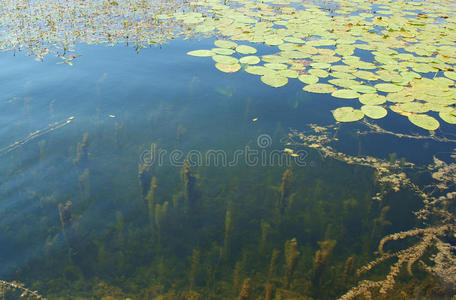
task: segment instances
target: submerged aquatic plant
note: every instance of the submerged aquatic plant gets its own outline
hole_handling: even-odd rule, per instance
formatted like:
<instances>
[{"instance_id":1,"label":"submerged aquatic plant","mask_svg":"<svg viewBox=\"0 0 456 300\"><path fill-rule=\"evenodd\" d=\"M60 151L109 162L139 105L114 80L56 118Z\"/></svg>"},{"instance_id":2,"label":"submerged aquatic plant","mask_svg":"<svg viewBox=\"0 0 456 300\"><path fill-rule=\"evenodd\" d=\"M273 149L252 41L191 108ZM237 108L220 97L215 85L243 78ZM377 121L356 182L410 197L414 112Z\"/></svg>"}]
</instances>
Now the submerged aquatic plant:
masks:
<instances>
[{"instance_id":1,"label":"submerged aquatic plant","mask_svg":"<svg viewBox=\"0 0 456 300\"><path fill-rule=\"evenodd\" d=\"M370 298L373 290L377 290L380 294L385 295L394 288L396 278L399 274L404 264L410 276L413 276L412 268L415 263L422 258L427 251L432 247L436 247L437 251L433 260L434 266L427 266L424 262L420 261L430 273L438 277L444 282L450 285L453 291L456 287L454 278L456 267L456 260L450 260L455 257L450 251L455 247L441 240L456 234L456 226L453 224L444 224L444 225L428 227L423 229L413 229L408 231L397 233L384 237L380 242L379 247L380 257L361 268L357 271L358 276L371 269L377 265L393 258L398 260L390 266L390 270L385 279L379 281L363 280L355 287L351 289L339 299L353 299L360 295ZM396 240L405 239L410 237L420 237L418 242L406 249L391 254L383 252L383 247L386 242Z\"/></svg>"},{"instance_id":2,"label":"submerged aquatic plant","mask_svg":"<svg viewBox=\"0 0 456 300\"><path fill-rule=\"evenodd\" d=\"M249 298L250 294L251 286L251 278L246 278L243 282L241 290L239 294L238 300L244 300Z\"/></svg>"},{"instance_id":3,"label":"submerged aquatic plant","mask_svg":"<svg viewBox=\"0 0 456 300\"><path fill-rule=\"evenodd\" d=\"M285 277L286 285L288 286L289 284L300 253L298 250L298 244L296 238L291 239L285 242L284 250L285 256Z\"/></svg>"},{"instance_id":4,"label":"submerged aquatic plant","mask_svg":"<svg viewBox=\"0 0 456 300\"><path fill-rule=\"evenodd\" d=\"M317 150L322 156L338 160L351 165L359 165L374 168L376 171L375 176L376 182L381 185L381 190L372 198L376 200L381 200L384 195L390 190L397 191L406 187L415 191L421 193L420 189L408 178L404 170L415 168L415 164L398 160L392 161L377 158L370 156L358 156L350 155L340 152L335 149L330 144L337 140L336 134L339 127L333 126L323 127L311 124L311 133L304 132L292 131L289 135L289 140L286 145L297 144Z\"/></svg>"},{"instance_id":5,"label":"submerged aquatic plant","mask_svg":"<svg viewBox=\"0 0 456 300\"><path fill-rule=\"evenodd\" d=\"M1 280L0 281L0 296L4 296L6 292L10 290L14 291L16 290L20 292L20 297L32 299L40 299L44 300L47 298L45 298L38 293L38 291L33 291L27 288L21 283L13 282L9 282Z\"/></svg>"},{"instance_id":6,"label":"submerged aquatic plant","mask_svg":"<svg viewBox=\"0 0 456 300\"><path fill-rule=\"evenodd\" d=\"M156 207L155 190L157 187L157 180L155 176L153 176L150 183L150 187L145 198L145 200L147 204L148 215L152 230L154 228L156 220L155 211Z\"/></svg>"},{"instance_id":7,"label":"submerged aquatic plant","mask_svg":"<svg viewBox=\"0 0 456 300\"><path fill-rule=\"evenodd\" d=\"M68 118L68 119L50 124L45 128L39 129L32 132L26 137L20 140L19 140L8 146L3 148L0 148L0 156L1 156L17 149L35 139L51 132L55 130L63 127L69 124L74 120L74 116L72 116Z\"/></svg>"},{"instance_id":8,"label":"submerged aquatic plant","mask_svg":"<svg viewBox=\"0 0 456 300\"><path fill-rule=\"evenodd\" d=\"M362 280L339 299L354 299L361 295L370 300L375 292L385 296L393 289L398 275L405 265L409 275L413 276L413 267L419 261L422 268L442 281L451 294L456 290L456 262L454 252L456 246L452 244L451 239L456 236L456 217L449 208L451 203L456 197L454 190L456 186L456 164L452 163L448 164L434 156L433 163L420 169L429 172L434 182L422 188L413 183L404 172L398 170L405 167L414 168L420 168L412 163L378 159L371 157L355 157L336 151L330 144L337 140L335 133L339 128L332 126L325 127L310 125L310 132L302 132L292 131L289 136L290 140L287 144L302 145L315 149L323 155L346 163L370 167L376 170L377 182L383 185L389 185L391 191L397 191L404 188L410 189L423 200L424 207L415 213L417 217L424 224L423 228L415 228L407 231L391 234L381 239L378 247L379 257L358 270L357 275L360 276L378 265L396 258L395 262L391 264L390 269L384 280L375 281L369 280ZM391 241L407 239L415 240L407 248L390 253L384 251L385 244ZM433 254L430 259L432 266L425 263L423 257L427 254ZM384 190L381 194L377 194L373 199L381 200L386 192Z\"/></svg>"}]
</instances>

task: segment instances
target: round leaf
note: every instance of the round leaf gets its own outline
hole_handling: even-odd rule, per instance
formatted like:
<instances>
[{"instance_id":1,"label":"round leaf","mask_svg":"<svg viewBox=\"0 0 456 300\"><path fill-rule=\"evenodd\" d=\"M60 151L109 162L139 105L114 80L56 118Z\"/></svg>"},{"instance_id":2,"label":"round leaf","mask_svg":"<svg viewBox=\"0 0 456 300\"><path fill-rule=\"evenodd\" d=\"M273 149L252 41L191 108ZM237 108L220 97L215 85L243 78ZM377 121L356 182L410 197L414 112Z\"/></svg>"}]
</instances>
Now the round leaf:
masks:
<instances>
[{"instance_id":1,"label":"round leaf","mask_svg":"<svg viewBox=\"0 0 456 300\"><path fill-rule=\"evenodd\" d=\"M238 45L234 42L225 40L216 40L214 43L215 46L222 48L228 48L226 49L236 48L237 46Z\"/></svg>"},{"instance_id":2,"label":"round leaf","mask_svg":"<svg viewBox=\"0 0 456 300\"><path fill-rule=\"evenodd\" d=\"M430 116L423 114L411 114L408 118L410 122L417 126L427 130L434 130L438 129L440 125L438 121L434 118Z\"/></svg>"},{"instance_id":3,"label":"round leaf","mask_svg":"<svg viewBox=\"0 0 456 300\"><path fill-rule=\"evenodd\" d=\"M335 91L336 91L336 89L333 85L320 83L314 83L316 84L311 84L304 87L303 90L308 92L317 93L331 93Z\"/></svg>"},{"instance_id":4,"label":"round leaf","mask_svg":"<svg viewBox=\"0 0 456 300\"><path fill-rule=\"evenodd\" d=\"M456 110L454 110L450 112L440 112L439 115L441 119L450 124L456 124Z\"/></svg>"},{"instance_id":5,"label":"round leaf","mask_svg":"<svg viewBox=\"0 0 456 300\"><path fill-rule=\"evenodd\" d=\"M215 54L210 50L195 50L187 52L188 55L199 57L207 57L212 56Z\"/></svg>"},{"instance_id":6,"label":"round leaf","mask_svg":"<svg viewBox=\"0 0 456 300\"><path fill-rule=\"evenodd\" d=\"M236 51L239 53L244 54L253 54L257 52L258 51L254 48L250 46L244 45L240 45L236 47Z\"/></svg>"},{"instance_id":7,"label":"round leaf","mask_svg":"<svg viewBox=\"0 0 456 300\"><path fill-rule=\"evenodd\" d=\"M361 108L364 114L370 118L375 119L379 119L385 117L387 114L387 110L384 108L380 106L374 105L363 105Z\"/></svg>"},{"instance_id":8,"label":"round leaf","mask_svg":"<svg viewBox=\"0 0 456 300\"><path fill-rule=\"evenodd\" d=\"M220 55L215 55L211 58L213 58L213 60L219 63L228 64L234 64L238 63L238 59L235 58L230 56Z\"/></svg>"},{"instance_id":9,"label":"round leaf","mask_svg":"<svg viewBox=\"0 0 456 300\"><path fill-rule=\"evenodd\" d=\"M236 63L234 64L228 64L220 63L216 63L215 67L221 71L227 73L231 73L239 71L241 67L240 65Z\"/></svg>"},{"instance_id":10,"label":"round leaf","mask_svg":"<svg viewBox=\"0 0 456 300\"><path fill-rule=\"evenodd\" d=\"M356 92L356 91L349 89L343 89L335 91L331 94L334 97L348 99L352 99L357 98L361 95Z\"/></svg>"},{"instance_id":11,"label":"round leaf","mask_svg":"<svg viewBox=\"0 0 456 300\"><path fill-rule=\"evenodd\" d=\"M398 92L404 88L402 87L394 84L388 83L381 83L375 85L375 88L380 91L389 93L392 92Z\"/></svg>"},{"instance_id":12,"label":"round leaf","mask_svg":"<svg viewBox=\"0 0 456 300\"><path fill-rule=\"evenodd\" d=\"M260 61L259 57L255 56L247 56L240 58L239 62L240 61L243 64L249 64L251 65L258 64Z\"/></svg>"},{"instance_id":13,"label":"round leaf","mask_svg":"<svg viewBox=\"0 0 456 300\"><path fill-rule=\"evenodd\" d=\"M339 122L352 122L357 121L363 118L364 114L361 110L355 109L351 107L342 107L338 108L332 112L335 119Z\"/></svg>"},{"instance_id":14,"label":"round leaf","mask_svg":"<svg viewBox=\"0 0 456 300\"><path fill-rule=\"evenodd\" d=\"M287 77L282 76L277 74L273 75L266 74L266 75L261 76L261 81L266 84L273 87L277 88L285 85L289 82L288 81Z\"/></svg>"}]
</instances>

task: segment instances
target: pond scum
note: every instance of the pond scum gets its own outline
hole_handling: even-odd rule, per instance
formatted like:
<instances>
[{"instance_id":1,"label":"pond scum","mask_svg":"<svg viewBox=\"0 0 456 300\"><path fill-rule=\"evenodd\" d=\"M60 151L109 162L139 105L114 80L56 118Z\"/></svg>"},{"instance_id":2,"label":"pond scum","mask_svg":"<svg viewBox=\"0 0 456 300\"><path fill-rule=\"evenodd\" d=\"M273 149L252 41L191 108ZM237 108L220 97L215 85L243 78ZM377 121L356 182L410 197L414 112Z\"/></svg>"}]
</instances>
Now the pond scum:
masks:
<instances>
[{"instance_id":1,"label":"pond scum","mask_svg":"<svg viewBox=\"0 0 456 300\"><path fill-rule=\"evenodd\" d=\"M34 263L34 271L22 270L17 274L33 288L12 281L0 281L0 295L6 299L20 296L41 299L38 289L50 299L281 299L367 299L454 298L456 291L456 236L455 207L456 164L435 156L432 164L420 166L392 156L388 159L352 155L335 150L341 123L328 126L310 125L308 131L292 130L283 143L290 154L302 147L315 150L314 157L324 157L322 168L314 169L293 167L265 172L254 180L246 178L259 170L232 171L226 183L218 184L212 170L192 167L187 161L181 169L180 178L168 183L153 166L139 165L135 180L135 189L127 193L132 200L128 205L116 203L109 212L113 221L104 227L106 231L91 242L84 232L86 226L71 202L62 202L57 195L32 196L43 207L58 210L59 222L47 221L54 233L47 236L43 257ZM293 80L302 81L304 92L329 93L335 98L359 99L361 109L345 105L332 112L335 120L342 123L362 120L366 130L358 135L387 134L397 138L426 139L444 143L455 143L435 133L441 122L456 124L455 64L456 60L455 4L451 1L367 1L301 2L284 0L268 1L171 1L153 2L140 0L96 1L8 1L0 3L1 48L6 51L26 51L40 59L52 52L70 66L79 58L75 48L78 43L129 44L139 49L180 36L193 37L216 36L215 48L194 50L189 55L213 58L217 69L227 73L242 71L261 76L262 83L278 88ZM80 190L80 209L90 207L96 197L90 187L99 183L88 155L91 139L86 133L75 147L71 168ZM432 133L423 137L384 130L368 120L384 118L390 111L404 116L413 124ZM275 54L258 55L257 43L279 50ZM31 137L3 150L1 154L12 152L35 137ZM118 207L135 212L133 218L124 216ZM362 61L362 53L373 55L373 61ZM404 231L394 233L393 227Z\"/></svg>"}]
</instances>

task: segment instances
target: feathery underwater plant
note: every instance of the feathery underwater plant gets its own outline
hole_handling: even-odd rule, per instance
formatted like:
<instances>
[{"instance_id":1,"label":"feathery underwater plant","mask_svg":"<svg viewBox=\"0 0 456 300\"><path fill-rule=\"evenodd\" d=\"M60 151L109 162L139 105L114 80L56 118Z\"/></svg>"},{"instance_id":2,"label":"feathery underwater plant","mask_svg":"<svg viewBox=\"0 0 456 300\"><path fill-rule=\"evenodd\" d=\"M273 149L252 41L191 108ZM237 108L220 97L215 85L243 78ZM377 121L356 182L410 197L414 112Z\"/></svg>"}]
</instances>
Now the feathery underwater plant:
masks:
<instances>
[{"instance_id":1,"label":"feathery underwater plant","mask_svg":"<svg viewBox=\"0 0 456 300\"><path fill-rule=\"evenodd\" d=\"M456 257L454 253L456 246L452 244L456 235L456 217L449 207L456 197L456 191L447 191L456 188L456 163L447 163L435 157L433 162L422 170L429 172L434 182L421 189L408 178L407 174L402 171L403 168L419 168L413 164L403 161L378 159L370 156L360 157L351 156L337 151L328 144L338 139L335 134L338 128L332 126L326 127L311 125L311 129L316 134L309 134L292 131L289 136L291 144L298 144L318 150L324 157L329 157L349 164L370 167L376 169L377 182L385 188L372 199L377 200L382 200L385 193L392 191L398 191L403 188L408 188L423 200L424 207L415 213L419 221L423 222L424 228L416 228L386 236L379 243L378 249L380 256L358 270L358 277L376 266L389 260L396 259L391 265L385 279L377 281L363 280L339 298L343 300L356 299L359 295L371 300L373 293L385 296L393 289L397 277L405 265L408 275L413 276L413 266L419 261L422 268L430 274L438 278L450 295L456 291ZM391 253L383 251L385 244L391 241L411 239L416 240L408 248ZM375 220L377 226L390 225L385 219L385 214L389 208L385 206L382 210L380 217ZM367 126L371 129L375 129L375 133L385 133L407 138L418 138L413 136L398 135L392 132L383 132L378 126ZM422 258L427 254L431 254L430 261L434 264L431 266L425 263ZM438 141L445 142L449 141L439 139L434 136L417 136L423 139L428 138ZM314 268L322 263L316 263L320 260L316 254L314 262ZM298 141L294 141L297 137Z\"/></svg>"},{"instance_id":2,"label":"feathery underwater plant","mask_svg":"<svg viewBox=\"0 0 456 300\"><path fill-rule=\"evenodd\" d=\"M284 250L285 256L285 278L286 286L289 286L292 276L295 267L300 253L298 250L298 244L296 238L292 238L292 239L285 242Z\"/></svg>"},{"instance_id":3,"label":"feathery underwater plant","mask_svg":"<svg viewBox=\"0 0 456 300\"><path fill-rule=\"evenodd\" d=\"M0 296L4 296L7 291L11 291L16 290L20 292L21 292L20 297L23 298L28 298L46 300L44 299L47 299L40 295L37 291L33 291L27 288L21 283L13 282L9 282L1 280L0 281Z\"/></svg>"}]
</instances>

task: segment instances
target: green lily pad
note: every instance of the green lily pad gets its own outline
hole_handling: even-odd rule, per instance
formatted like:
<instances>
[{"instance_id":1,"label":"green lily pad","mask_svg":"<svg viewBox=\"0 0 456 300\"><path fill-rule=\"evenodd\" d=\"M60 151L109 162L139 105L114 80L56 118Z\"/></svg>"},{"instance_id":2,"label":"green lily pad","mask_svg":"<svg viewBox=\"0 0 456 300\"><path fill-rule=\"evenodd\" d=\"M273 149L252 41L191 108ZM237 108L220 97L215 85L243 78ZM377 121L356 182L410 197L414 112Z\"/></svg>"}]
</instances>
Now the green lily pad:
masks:
<instances>
[{"instance_id":1,"label":"green lily pad","mask_svg":"<svg viewBox=\"0 0 456 300\"><path fill-rule=\"evenodd\" d=\"M404 88L402 87L394 84L388 83L381 83L375 85L375 88L380 91L389 93L392 92L398 92Z\"/></svg>"},{"instance_id":2,"label":"green lily pad","mask_svg":"<svg viewBox=\"0 0 456 300\"><path fill-rule=\"evenodd\" d=\"M357 71L353 72L353 75L364 80L370 81L374 81L378 79L378 75L377 75L373 73L368 71L364 71L360 70L361 71Z\"/></svg>"},{"instance_id":3,"label":"green lily pad","mask_svg":"<svg viewBox=\"0 0 456 300\"><path fill-rule=\"evenodd\" d=\"M298 45L297 50L300 51L313 55L318 53L317 47L316 49L315 47L308 45Z\"/></svg>"},{"instance_id":4,"label":"green lily pad","mask_svg":"<svg viewBox=\"0 0 456 300\"><path fill-rule=\"evenodd\" d=\"M376 88L371 86L365 85L361 85L357 84L359 85L354 85L350 86L350 89L354 90L358 92L366 94L371 93L375 93L377 92Z\"/></svg>"},{"instance_id":5,"label":"green lily pad","mask_svg":"<svg viewBox=\"0 0 456 300\"><path fill-rule=\"evenodd\" d=\"M452 110L454 111L448 112L440 112L439 115L441 119L450 124L456 124L456 109Z\"/></svg>"},{"instance_id":6,"label":"green lily pad","mask_svg":"<svg viewBox=\"0 0 456 300\"><path fill-rule=\"evenodd\" d=\"M245 64L254 65L259 63L260 61L259 57L255 56L246 56L239 59L240 63Z\"/></svg>"},{"instance_id":7,"label":"green lily pad","mask_svg":"<svg viewBox=\"0 0 456 300\"><path fill-rule=\"evenodd\" d=\"M314 75L321 78L325 78L329 76L329 73L326 71L322 69L311 69L310 71L309 69L309 74Z\"/></svg>"},{"instance_id":8,"label":"green lily pad","mask_svg":"<svg viewBox=\"0 0 456 300\"><path fill-rule=\"evenodd\" d=\"M231 49L225 48L213 48L211 51L214 53L212 54L228 55L232 55L235 51Z\"/></svg>"},{"instance_id":9,"label":"green lily pad","mask_svg":"<svg viewBox=\"0 0 456 300\"><path fill-rule=\"evenodd\" d=\"M407 103L402 103L398 104L399 109L403 110L402 111L414 113L424 113L429 111L429 109L424 103L416 102L405 102Z\"/></svg>"},{"instance_id":10,"label":"green lily pad","mask_svg":"<svg viewBox=\"0 0 456 300\"><path fill-rule=\"evenodd\" d=\"M302 74L304 75L299 75L298 78L301 82L305 83L311 85L309 84L314 84L318 82L320 78L314 75Z\"/></svg>"},{"instance_id":11,"label":"green lily pad","mask_svg":"<svg viewBox=\"0 0 456 300\"><path fill-rule=\"evenodd\" d=\"M210 50L195 50L187 52L188 55L199 57L209 57L214 55L214 53Z\"/></svg>"},{"instance_id":12,"label":"green lily pad","mask_svg":"<svg viewBox=\"0 0 456 300\"><path fill-rule=\"evenodd\" d=\"M340 90L335 91L330 94L334 97L348 99L354 99L359 97L360 95L360 94L353 90L349 89L342 89Z\"/></svg>"},{"instance_id":13,"label":"green lily pad","mask_svg":"<svg viewBox=\"0 0 456 300\"><path fill-rule=\"evenodd\" d=\"M385 117L387 114L387 110L384 108L380 106L374 105L363 105L361 108L361 109L366 116L373 119L379 119Z\"/></svg>"},{"instance_id":14,"label":"green lily pad","mask_svg":"<svg viewBox=\"0 0 456 300\"><path fill-rule=\"evenodd\" d=\"M261 81L266 84L275 88L281 87L287 84L288 82L288 78L277 74L273 75L266 74L266 75L261 76Z\"/></svg>"},{"instance_id":15,"label":"green lily pad","mask_svg":"<svg viewBox=\"0 0 456 300\"><path fill-rule=\"evenodd\" d=\"M338 108L332 112L335 119L339 122L352 122L360 120L364 117L364 113L361 110L355 109L352 107L342 107Z\"/></svg>"},{"instance_id":16,"label":"green lily pad","mask_svg":"<svg viewBox=\"0 0 456 300\"><path fill-rule=\"evenodd\" d=\"M334 79L328 80L328 82L334 85L339 86L344 88L348 88L351 86L358 84L359 82L355 80L350 79L346 79L336 78L338 79Z\"/></svg>"},{"instance_id":17,"label":"green lily pad","mask_svg":"<svg viewBox=\"0 0 456 300\"><path fill-rule=\"evenodd\" d=\"M267 63L263 65L265 66L265 67L270 69L277 70L283 70L288 68L287 65L278 63Z\"/></svg>"},{"instance_id":18,"label":"green lily pad","mask_svg":"<svg viewBox=\"0 0 456 300\"><path fill-rule=\"evenodd\" d=\"M447 72L444 72L444 74L446 77L456 81L456 72L449 71L445 71Z\"/></svg>"},{"instance_id":19,"label":"green lily pad","mask_svg":"<svg viewBox=\"0 0 456 300\"><path fill-rule=\"evenodd\" d=\"M354 62L350 62L349 65L358 69L375 69L377 68L374 64L362 61L352 61Z\"/></svg>"},{"instance_id":20,"label":"green lily pad","mask_svg":"<svg viewBox=\"0 0 456 300\"><path fill-rule=\"evenodd\" d=\"M235 50L239 53L244 54L254 54L258 51L253 47L245 45L238 45Z\"/></svg>"},{"instance_id":21,"label":"green lily pad","mask_svg":"<svg viewBox=\"0 0 456 300\"><path fill-rule=\"evenodd\" d=\"M238 59L235 58L230 56L220 55L215 55L211 57L213 58L213 60L219 63L228 64L234 64L238 63Z\"/></svg>"},{"instance_id":22,"label":"green lily pad","mask_svg":"<svg viewBox=\"0 0 456 300\"><path fill-rule=\"evenodd\" d=\"M267 68L263 66L249 66L245 68L245 71L248 73L256 75L264 75L270 72L270 69Z\"/></svg>"},{"instance_id":23,"label":"green lily pad","mask_svg":"<svg viewBox=\"0 0 456 300\"><path fill-rule=\"evenodd\" d=\"M238 47L237 46L237 43L231 41L223 40L216 40L214 43L214 45L220 48L225 48L229 49Z\"/></svg>"},{"instance_id":24,"label":"green lily pad","mask_svg":"<svg viewBox=\"0 0 456 300\"><path fill-rule=\"evenodd\" d=\"M349 73L338 71L332 71L330 74L330 76L340 79L350 79L352 80L356 78L357 77Z\"/></svg>"},{"instance_id":25,"label":"green lily pad","mask_svg":"<svg viewBox=\"0 0 456 300\"><path fill-rule=\"evenodd\" d=\"M326 69L330 68L331 65L327 63L315 62L316 63L311 63L311 67L315 68L316 69Z\"/></svg>"},{"instance_id":26,"label":"green lily pad","mask_svg":"<svg viewBox=\"0 0 456 300\"><path fill-rule=\"evenodd\" d=\"M231 73L239 71L241 67L238 63L232 64L216 63L215 66L217 69L223 72L227 73Z\"/></svg>"},{"instance_id":27,"label":"green lily pad","mask_svg":"<svg viewBox=\"0 0 456 300\"><path fill-rule=\"evenodd\" d=\"M364 94L359 97L359 101L363 104L368 105L377 105L382 104L386 102L386 97L381 95L370 93L372 94Z\"/></svg>"},{"instance_id":28,"label":"green lily pad","mask_svg":"<svg viewBox=\"0 0 456 300\"><path fill-rule=\"evenodd\" d=\"M271 46L275 46L279 45L283 43L283 40L279 38L276 38L272 37L270 38L266 38L264 42L268 45Z\"/></svg>"},{"instance_id":29,"label":"green lily pad","mask_svg":"<svg viewBox=\"0 0 456 300\"><path fill-rule=\"evenodd\" d=\"M356 71L357 70L352 67L347 65L335 65L331 67L332 71L336 72L349 73ZM349 78L352 79L354 78ZM352 76L354 76L353 74Z\"/></svg>"},{"instance_id":30,"label":"green lily pad","mask_svg":"<svg viewBox=\"0 0 456 300\"><path fill-rule=\"evenodd\" d=\"M289 59L288 58L277 55L265 55L261 57L264 62L271 63L288 63L289 61Z\"/></svg>"},{"instance_id":31,"label":"green lily pad","mask_svg":"<svg viewBox=\"0 0 456 300\"><path fill-rule=\"evenodd\" d=\"M429 130L434 130L438 129L440 125L438 121L434 118L430 116L423 114L412 114L408 116L409 121L415 125L424 129Z\"/></svg>"},{"instance_id":32,"label":"green lily pad","mask_svg":"<svg viewBox=\"0 0 456 300\"><path fill-rule=\"evenodd\" d=\"M390 102L401 103L410 102L414 100L415 99L414 96L408 93L402 91L400 92L394 93L390 93L386 96L386 100Z\"/></svg>"},{"instance_id":33,"label":"green lily pad","mask_svg":"<svg viewBox=\"0 0 456 300\"><path fill-rule=\"evenodd\" d=\"M289 69L284 69L286 70L281 70L277 71L278 74L285 77L290 78L298 78L298 74L299 75L297 71Z\"/></svg>"},{"instance_id":34,"label":"green lily pad","mask_svg":"<svg viewBox=\"0 0 456 300\"><path fill-rule=\"evenodd\" d=\"M306 42L302 39L297 37L285 37L284 40L285 41L296 44L302 44Z\"/></svg>"},{"instance_id":35,"label":"green lily pad","mask_svg":"<svg viewBox=\"0 0 456 300\"><path fill-rule=\"evenodd\" d=\"M317 93L331 93L337 90L333 85L321 83L313 83L315 84L310 84L304 87L303 90L308 92Z\"/></svg>"}]
</instances>

